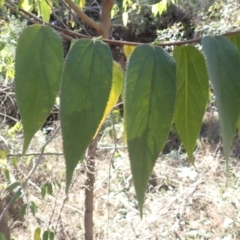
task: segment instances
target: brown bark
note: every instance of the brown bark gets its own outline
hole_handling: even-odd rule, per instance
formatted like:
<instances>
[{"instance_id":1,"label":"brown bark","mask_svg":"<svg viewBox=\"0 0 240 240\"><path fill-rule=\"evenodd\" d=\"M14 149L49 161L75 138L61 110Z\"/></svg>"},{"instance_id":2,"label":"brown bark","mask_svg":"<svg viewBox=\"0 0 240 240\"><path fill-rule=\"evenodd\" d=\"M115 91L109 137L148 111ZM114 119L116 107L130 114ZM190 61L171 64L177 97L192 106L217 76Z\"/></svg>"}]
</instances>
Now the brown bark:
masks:
<instances>
[{"instance_id":1,"label":"brown bark","mask_svg":"<svg viewBox=\"0 0 240 240\"><path fill-rule=\"evenodd\" d=\"M109 39L110 32L111 26L111 12L114 2L114 0L102 0L102 10L100 18L101 28L102 28L100 36L101 35L102 35L104 39Z\"/></svg>"},{"instance_id":2,"label":"brown bark","mask_svg":"<svg viewBox=\"0 0 240 240\"><path fill-rule=\"evenodd\" d=\"M5 215L1 221L0 222L0 233L3 233L5 236L7 240L10 240L10 229L8 225L8 219L6 215ZM1 214L2 213L4 209L3 205L3 201L0 198L0 216Z\"/></svg>"},{"instance_id":3,"label":"brown bark","mask_svg":"<svg viewBox=\"0 0 240 240\"><path fill-rule=\"evenodd\" d=\"M93 194L95 178L95 163L97 147L97 136L91 143L88 150L87 169L87 176L85 192L85 213L84 217L85 233L85 240L93 240L93 198L94 198Z\"/></svg>"},{"instance_id":4,"label":"brown bark","mask_svg":"<svg viewBox=\"0 0 240 240\"><path fill-rule=\"evenodd\" d=\"M71 1L73 0L65 0L65 1L74 12L84 21L90 26L95 29L98 33L101 32L101 28L100 24L99 24L86 15L74 2Z\"/></svg>"}]
</instances>

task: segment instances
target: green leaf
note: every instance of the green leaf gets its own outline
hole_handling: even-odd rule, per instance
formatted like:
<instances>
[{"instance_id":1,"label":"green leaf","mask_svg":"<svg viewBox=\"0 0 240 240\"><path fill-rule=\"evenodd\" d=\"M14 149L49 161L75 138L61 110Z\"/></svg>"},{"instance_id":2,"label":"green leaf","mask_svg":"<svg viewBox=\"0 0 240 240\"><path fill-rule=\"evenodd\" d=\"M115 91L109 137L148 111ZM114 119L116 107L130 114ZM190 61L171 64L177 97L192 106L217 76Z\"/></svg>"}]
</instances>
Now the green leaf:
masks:
<instances>
[{"instance_id":1,"label":"green leaf","mask_svg":"<svg viewBox=\"0 0 240 240\"><path fill-rule=\"evenodd\" d=\"M51 11L51 9L49 5L51 2L52 1L48 1L48 4L46 0L37 0L38 12L39 15L42 16L43 21L46 21L44 22L49 23Z\"/></svg>"},{"instance_id":2,"label":"green leaf","mask_svg":"<svg viewBox=\"0 0 240 240\"><path fill-rule=\"evenodd\" d=\"M229 157L231 146L234 136L240 108L239 109L240 99L240 59L239 54L236 47L226 38L221 36L213 37L208 36L203 38L202 42L203 46L203 50L206 56L207 60L207 64L209 75L213 85L214 91L216 98L217 107L219 114L220 124L220 128L222 133L223 143L224 156L227 160Z\"/></svg>"},{"instance_id":3,"label":"green leaf","mask_svg":"<svg viewBox=\"0 0 240 240\"><path fill-rule=\"evenodd\" d=\"M238 133L239 138L240 136L240 117L238 117L237 125Z\"/></svg>"},{"instance_id":4,"label":"green leaf","mask_svg":"<svg viewBox=\"0 0 240 240\"><path fill-rule=\"evenodd\" d=\"M79 160L83 159L85 151L92 140L96 132L104 113L109 98L112 82L112 57L108 46L102 42L84 39L76 42L72 47L67 57L63 73L61 88L60 109L60 116L63 139L63 146L66 163L67 172L66 173L66 190L68 190L71 180L73 172Z\"/></svg>"},{"instance_id":5,"label":"green leaf","mask_svg":"<svg viewBox=\"0 0 240 240\"><path fill-rule=\"evenodd\" d=\"M5 43L4 42L0 42L0 51L4 49L5 45Z\"/></svg>"},{"instance_id":6,"label":"green leaf","mask_svg":"<svg viewBox=\"0 0 240 240\"><path fill-rule=\"evenodd\" d=\"M228 38L237 48L240 55L240 34L236 34L228 36ZM240 114L238 117L237 126L238 132L239 138L240 136Z\"/></svg>"},{"instance_id":7,"label":"green leaf","mask_svg":"<svg viewBox=\"0 0 240 240\"><path fill-rule=\"evenodd\" d=\"M10 193L16 188L21 186L21 183L19 182L15 182L11 184L6 188L6 191Z\"/></svg>"},{"instance_id":8,"label":"green leaf","mask_svg":"<svg viewBox=\"0 0 240 240\"><path fill-rule=\"evenodd\" d=\"M39 227L35 229L34 234L34 240L41 240L41 228Z\"/></svg>"},{"instance_id":9,"label":"green leaf","mask_svg":"<svg viewBox=\"0 0 240 240\"><path fill-rule=\"evenodd\" d=\"M44 231L43 235L42 240L48 240L49 238L49 230L45 230L47 231Z\"/></svg>"},{"instance_id":10,"label":"green leaf","mask_svg":"<svg viewBox=\"0 0 240 240\"><path fill-rule=\"evenodd\" d=\"M19 3L19 7L24 10L28 12L32 10L33 6L33 0L21 0Z\"/></svg>"},{"instance_id":11,"label":"green leaf","mask_svg":"<svg viewBox=\"0 0 240 240\"><path fill-rule=\"evenodd\" d=\"M181 139L188 154L189 159L193 164L194 160L193 153L198 135L199 135L206 106L209 96L209 91L208 76L204 58L200 51L191 45L185 46L175 47L174 52L174 57L176 61L177 67L177 91L175 107L174 119L177 131Z\"/></svg>"},{"instance_id":12,"label":"green leaf","mask_svg":"<svg viewBox=\"0 0 240 240\"><path fill-rule=\"evenodd\" d=\"M240 53L240 34L233 34L235 35L231 35L227 37L237 48L239 53Z\"/></svg>"},{"instance_id":13,"label":"green leaf","mask_svg":"<svg viewBox=\"0 0 240 240\"><path fill-rule=\"evenodd\" d=\"M124 118L127 138L128 148L134 182L141 216L142 214L143 201L147 183L149 177L160 152L164 146L172 123L173 117L176 89L176 66L172 57L160 47L147 45L141 45L136 48L130 57L125 82L125 114Z\"/></svg>"},{"instance_id":14,"label":"green leaf","mask_svg":"<svg viewBox=\"0 0 240 240\"><path fill-rule=\"evenodd\" d=\"M44 199L46 195L47 184L45 182L41 187L41 193L42 199Z\"/></svg>"},{"instance_id":15,"label":"green leaf","mask_svg":"<svg viewBox=\"0 0 240 240\"><path fill-rule=\"evenodd\" d=\"M30 204L30 209L33 215L35 216L35 215L37 211L37 206L36 205L32 200Z\"/></svg>"},{"instance_id":16,"label":"green leaf","mask_svg":"<svg viewBox=\"0 0 240 240\"><path fill-rule=\"evenodd\" d=\"M47 193L50 195L52 195L53 191L51 182L50 184L49 182L47 185Z\"/></svg>"},{"instance_id":17,"label":"green leaf","mask_svg":"<svg viewBox=\"0 0 240 240\"><path fill-rule=\"evenodd\" d=\"M24 29L19 39L16 51L16 66L15 85L16 97L22 121L24 132L24 140L23 153L25 153L33 136L40 127L41 127L51 111L55 101L59 88L63 63L63 51L61 39L60 39L58 34L50 26L33 25Z\"/></svg>"},{"instance_id":18,"label":"green leaf","mask_svg":"<svg viewBox=\"0 0 240 240\"><path fill-rule=\"evenodd\" d=\"M54 235L55 235L53 231L50 231L49 236L49 240L54 240Z\"/></svg>"},{"instance_id":19,"label":"green leaf","mask_svg":"<svg viewBox=\"0 0 240 240\"><path fill-rule=\"evenodd\" d=\"M121 65L114 61L113 62L113 68L112 85L110 94L105 111L99 126L95 135L96 136L98 131L100 128L102 124L113 108L116 104L120 96L122 91L123 79L123 71Z\"/></svg>"},{"instance_id":20,"label":"green leaf","mask_svg":"<svg viewBox=\"0 0 240 240\"><path fill-rule=\"evenodd\" d=\"M0 233L0 240L6 240L6 238L4 234L2 233Z\"/></svg>"},{"instance_id":21,"label":"green leaf","mask_svg":"<svg viewBox=\"0 0 240 240\"><path fill-rule=\"evenodd\" d=\"M3 171L6 178L8 182L10 181L10 177L9 170L6 168L4 168Z\"/></svg>"},{"instance_id":22,"label":"green leaf","mask_svg":"<svg viewBox=\"0 0 240 240\"><path fill-rule=\"evenodd\" d=\"M11 200L13 205L22 195L22 190L20 189L19 188L15 194L14 193L14 198Z\"/></svg>"},{"instance_id":23,"label":"green leaf","mask_svg":"<svg viewBox=\"0 0 240 240\"><path fill-rule=\"evenodd\" d=\"M125 45L123 47L124 55L125 55L128 60L130 56L136 47L135 46Z\"/></svg>"},{"instance_id":24,"label":"green leaf","mask_svg":"<svg viewBox=\"0 0 240 240\"><path fill-rule=\"evenodd\" d=\"M26 215L26 210L28 206L27 202L26 204L23 205L20 211L20 215L21 219L24 219L25 213Z\"/></svg>"}]
</instances>

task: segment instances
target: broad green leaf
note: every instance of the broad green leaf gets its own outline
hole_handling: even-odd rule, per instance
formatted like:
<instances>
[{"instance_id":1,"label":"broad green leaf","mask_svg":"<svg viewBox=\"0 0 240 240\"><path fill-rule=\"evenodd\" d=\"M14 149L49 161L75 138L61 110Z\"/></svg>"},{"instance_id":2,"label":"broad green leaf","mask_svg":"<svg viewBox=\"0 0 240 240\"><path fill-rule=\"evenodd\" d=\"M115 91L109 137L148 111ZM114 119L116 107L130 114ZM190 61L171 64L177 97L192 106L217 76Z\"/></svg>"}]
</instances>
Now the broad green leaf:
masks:
<instances>
[{"instance_id":1,"label":"broad green leaf","mask_svg":"<svg viewBox=\"0 0 240 240\"><path fill-rule=\"evenodd\" d=\"M41 228L39 227L37 227L34 232L34 240L41 240Z\"/></svg>"},{"instance_id":2,"label":"broad green leaf","mask_svg":"<svg viewBox=\"0 0 240 240\"><path fill-rule=\"evenodd\" d=\"M110 94L112 83L112 57L108 46L101 41L84 39L76 42L72 47L67 57L63 73L61 88L60 107L60 116L63 139L63 146L67 170L66 175L67 185L66 189L68 190L71 180L73 172L79 160L83 159L85 151L92 140L96 132L103 117Z\"/></svg>"},{"instance_id":3,"label":"broad green leaf","mask_svg":"<svg viewBox=\"0 0 240 240\"><path fill-rule=\"evenodd\" d=\"M123 79L123 71L121 65L114 61L113 64L113 68L112 85L110 95L108 100L106 108L102 119L95 135L96 136L102 124L113 108L116 104L120 96L122 91Z\"/></svg>"},{"instance_id":4,"label":"broad green leaf","mask_svg":"<svg viewBox=\"0 0 240 240\"><path fill-rule=\"evenodd\" d=\"M239 114L240 94L240 59L239 54L237 49L229 40L222 36L212 37L208 36L203 38L202 42L203 46L203 50L206 56L207 60L207 64L209 75L213 85L214 91L216 98L217 108L219 113L220 123L220 128L222 133L223 143L224 156L227 160L229 157L230 151L236 128L238 118Z\"/></svg>"},{"instance_id":5,"label":"broad green leaf","mask_svg":"<svg viewBox=\"0 0 240 240\"><path fill-rule=\"evenodd\" d=\"M50 3L51 5L51 1L48 1L48 2L45 0L37 0L38 12L39 15L42 16L43 21L46 21L44 22L49 23L51 11L51 7L50 6L52 5L49 6Z\"/></svg>"},{"instance_id":6,"label":"broad green leaf","mask_svg":"<svg viewBox=\"0 0 240 240\"><path fill-rule=\"evenodd\" d=\"M125 44L123 48L124 52L124 53L127 59L129 59L130 55L131 55L135 48L135 46L126 45Z\"/></svg>"},{"instance_id":7,"label":"broad green leaf","mask_svg":"<svg viewBox=\"0 0 240 240\"><path fill-rule=\"evenodd\" d=\"M48 26L34 25L24 29L20 36L16 51L16 63L15 86L16 98L20 113L24 131L24 142L23 153L25 153L33 136L39 128L43 125L51 110L54 104L59 88L63 63L63 49L61 40L55 30Z\"/></svg>"},{"instance_id":8,"label":"broad green leaf","mask_svg":"<svg viewBox=\"0 0 240 240\"><path fill-rule=\"evenodd\" d=\"M125 124L129 154L134 183L136 191L141 215L142 213L143 201L148 179L159 154L164 146L172 123L173 117L176 89L176 66L172 57L159 46L141 45L136 48L130 57L126 74L125 85Z\"/></svg>"},{"instance_id":9,"label":"broad green leaf","mask_svg":"<svg viewBox=\"0 0 240 240\"><path fill-rule=\"evenodd\" d=\"M240 34L236 34L228 36L228 38L237 48L240 55ZM240 136L240 114L238 117L237 126L238 132L239 138Z\"/></svg>"},{"instance_id":10,"label":"broad green leaf","mask_svg":"<svg viewBox=\"0 0 240 240\"><path fill-rule=\"evenodd\" d=\"M176 61L177 67L177 91L175 107L174 120L176 127L178 133L181 139L188 154L189 159L192 163L194 162L193 153L198 135L199 135L206 106L209 96L209 91L208 76L204 58L200 51L191 45L185 46L175 47L174 52L174 57Z\"/></svg>"}]
</instances>

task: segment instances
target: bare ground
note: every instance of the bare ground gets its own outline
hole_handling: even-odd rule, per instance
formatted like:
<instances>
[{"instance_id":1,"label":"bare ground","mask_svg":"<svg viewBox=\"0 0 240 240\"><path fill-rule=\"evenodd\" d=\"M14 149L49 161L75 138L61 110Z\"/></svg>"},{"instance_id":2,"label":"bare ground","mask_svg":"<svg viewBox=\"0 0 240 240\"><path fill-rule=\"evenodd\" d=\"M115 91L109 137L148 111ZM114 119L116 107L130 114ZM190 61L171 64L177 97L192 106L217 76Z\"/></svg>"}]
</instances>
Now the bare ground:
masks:
<instances>
[{"instance_id":1,"label":"bare ground","mask_svg":"<svg viewBox=\"0 0 240 240\"><path fill-rule=\"evenodd\" d=\"M107 137L100 140L99 145L96 174L95 192L94 227L95 239L187 239L240 239L240 176L239 172L240 164L238 159L232 158L229 163L230 167L229 177L227 177L224 159L211 150L211 146L202 143L195 152L195 167L190 164L185 154L178 150L173 151L165 155L160 155L156 164L147 189L142 220L140 218L135 195L127 152L124 146L119 147L116 154L113 143ZM9 214L13 239L33 239L34 230L39 226L43 231L49 228L56 232L55 239L84 239L84 230L83 219L84 213L85 163L79 165L75 172L72 185L68 197L65 196L65 164L62 154L61 136L60 134L50 143L45 152L53 155L46 155L26 187L24 198L13 206ZM7 167L13 177L20 181L29 173L37 156L20 157L15 155L21 148L22 140L22 132L16 133L11 137L7 136L7 129L1 130L3 139L8 139L6 147L11 155L7 159ZM24 203L33 201L38 209L34 217L29 208L22 222L19 211ZM45 136L39 131L28 152L38 152L45 141ZM41 199L41 185L47 182L53 184L53 194ZM3 187L7 184L2 175L1 183Z\"/></svg>"}]
</instances>

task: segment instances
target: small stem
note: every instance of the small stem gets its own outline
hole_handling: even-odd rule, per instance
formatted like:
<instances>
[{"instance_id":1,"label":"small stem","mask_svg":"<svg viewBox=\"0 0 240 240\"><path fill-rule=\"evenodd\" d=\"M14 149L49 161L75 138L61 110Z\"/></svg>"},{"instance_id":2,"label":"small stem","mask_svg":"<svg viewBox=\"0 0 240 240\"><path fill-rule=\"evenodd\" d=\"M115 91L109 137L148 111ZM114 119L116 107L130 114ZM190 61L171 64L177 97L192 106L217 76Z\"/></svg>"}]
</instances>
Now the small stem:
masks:
<instances>
[{"instance_id":1,"label":"small stem","mask_svg":"<svg viewBox=\"0 0 240 240\"><path fill-rule=\"evenodd\" d=\"M95 178L95 166L97 147L97 138L93 139L89 147L88 151L87 170L86 172L87 176L85 191L85 213L84 217L85 233L85 240L93 240L93 198L94 198L93 194Z\"/></svg>"},{"instance_id":2,"label":"small stem","mask_svg":"<svg viewBox=\"0 0 240 240\"><path fill-rule=\"evenodd\" d=\"M95 29L98 33L101 33L101 26L96 22L89 17L82 11L81 10L77 5L70 0L65 0L65 1L74 12L85 22L90 26Z\"/></svg>"}]
</instances>

